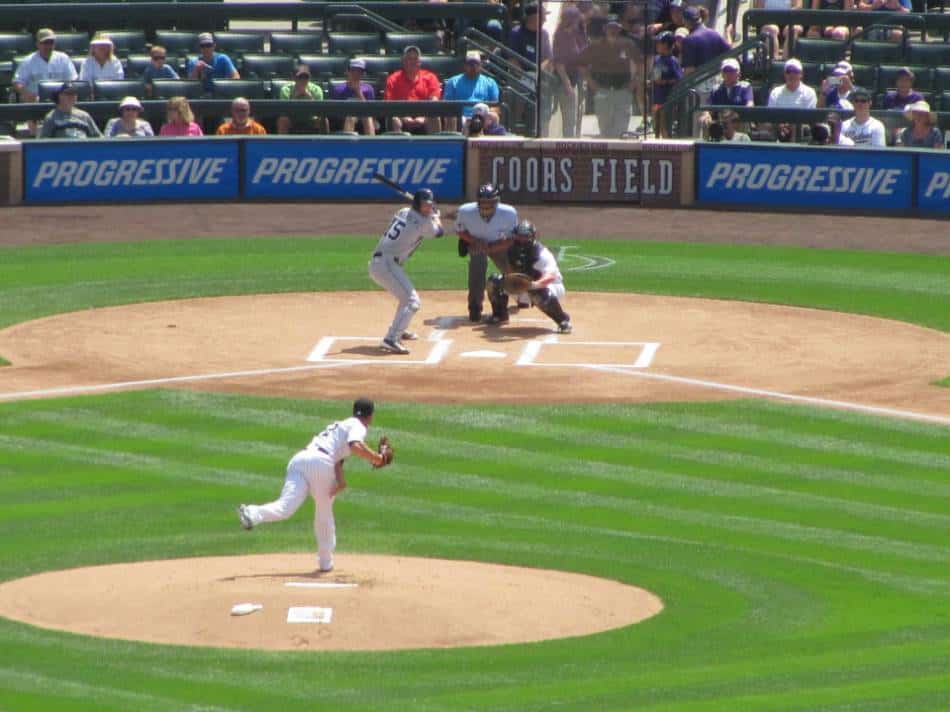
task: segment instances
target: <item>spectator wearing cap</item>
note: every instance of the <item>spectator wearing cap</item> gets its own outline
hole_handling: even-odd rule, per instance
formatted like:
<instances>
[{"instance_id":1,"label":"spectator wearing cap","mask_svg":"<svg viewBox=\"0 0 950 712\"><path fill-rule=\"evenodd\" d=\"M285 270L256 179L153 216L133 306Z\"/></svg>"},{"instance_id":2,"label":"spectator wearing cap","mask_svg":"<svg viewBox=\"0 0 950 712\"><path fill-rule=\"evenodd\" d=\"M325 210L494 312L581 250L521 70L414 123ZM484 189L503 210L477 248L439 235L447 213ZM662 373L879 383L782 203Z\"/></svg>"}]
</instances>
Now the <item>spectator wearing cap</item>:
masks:
<instances>
[{"instance_id":1,"label":"spectator wearing cap","mask_svg":"<svg viewBox=\"0 0 950 712\"><path fill-rule=\"evenodd\" d=\"M843 122L841 132L853 141L856 146L886 147L886 133L884 124L870 115L871 98L870 93L863 89L855 89L850 96L850 100L853 106L854 113L853 117Z\"/></svg>"},{"instance_id":2,"label":"spectator wearing cap","mask_svg":"<svg viewBox=\"0 0 950 712\"><path fill-rule=\"evenodd\" d=\"M124 80L124 71L121 63L114 53L114 45L109 35L98 33L90 43L89 55L82 62L79 73L79 80L90 82L100 80Z\"/></svg>"},{"instance_id":3,"label":"spectator wearing cap","mask_svg":"<svg viewBox=\"0 0 950 712\"><path fill-rule=\"evenodd\" d=\"M478 118L481 125L481 135L494 136L506 135L508 132L505 126L501 124L498 116L494 110L485 103L477 103L473 108L472 120Z\"/></svg>"},{"instance_id":4,"label":"spectator wearing cap","mask_svg":"<svg viewBox=\"0 0 950 712\"><path fill-rule=\"evenodd\" d=\"M375 100L375 90L372 85L367 82L363 81L366 66L364 60L357 58L349 60L345 82L331 85L330 98L334 100L369 101ZM359 118L362 125L363 135L376 135L376 120L370 116L364 116ZM353 116L349 116L344 119L343 130L355 132L358 118Z\"/></svg>"},{"instance_id":5,"label":"spectator wearing cap","mask_svg":"<svg viewBox=\"0 0 950 712\"><path fill-rule=\"evenodd\" d=\"M265 128L250 116L250 104L246 98L240 97L233 100L231 106L231 119L220 124L216 131L216 135L226 136L243 135L265 135L267 132Z\"/></svg>"},{"instance_id":6,"label":"spectator wearing cap","mask_svg":"<svg viewBox=\"0 0 950 712\"><path fill-rule=\"evenodd\" d=\"M581 107L580 100L583 95L580 70L577 62L579 57L589 44L582 23L581 14L576 6L568 5L561 9L558 24L553 37L553 48L555 73L558 81L555 93L560 110L563 137L572 138L579 136L581 127L580 114Z\"/></svg>"},{"instance_id":7,"label":"spectator wearing cap","mask_svg":"<svg viewBox=\"0 0 950 712\"><path fill-rule=\"evenodd\" d=\"M166 104L166 121L160 129L160 136L184 136L195 137L202 136L203 132L199 124L195 122L193 113L189 103L185 97L171 97Z\"/></svg>"},{"instance_id":8,"label":"spectator wearing cap","mask_svg":"<svg viewBox=\"0 0 950 712\"><path fill-rule=\"evenodd\" d=\"M675 43L675 35L668 31L662 31L654 38L654 42L656 54L653 59L652 76L652 113L658 136L665 136L665 128L659 118L659 113L673 87L683 76L683 71L677 59L672 54Z\"/></svg>"},{"instance_id":9,"label":"spectator wearing cap","mask_svg":"<svg viewBox=\"0 0 950 712\"><path fill-rule=\"evenodd\" d=\"M784 47L784 56L789 57L789 48L793 46L804 29L802 25L795 25L780 27L774 24L767 24L759 28L761 32L769 36L772 47L772 55L775 59L781 56L780 48ZM753 0L752 8L756 9L775 10L802 10L802 0Z\"/></svg>"},{"instance_id":10,"label":"spectator wearing cap","mask_svg":"<svg viewBox=\"0 0 950 712\"><path fill-rule=\"evenodd\" d=\"M722 81L713 91L710 96L710 104L725 106L749 107L754 106L754 94L751 86L748 82L740 80L741 70L739 62L733 58L726 58L721 64L721 73Z\"/></svg>"},{"instance_id":11,"label":"spectator wearing cap","mask_svg":"<svg viewBox=\"0 0 950 712\"><path fill-rule=\"evenodd\" d=\"M71 82L65 82L51 95L57 106L47 114L40 129L39 138L58 138L77 139L100 138L102 134L92 117L86 112L75 107L77 99L77 91Z\"/></svg>"},{"instance_id":12,"label":"spectator wearing cap","mask_svg":"<svg viewBox=\"0 0 950 712\"><path fill-rule=\"evenodd\" d=\"M730 49L730 45L719 33L703 24L702 16L698 7L689 6L685 9L683 14L689 34L684 40L680 60L685 76L691 74L704 64L711 61ZM715 84L715 78L696 88L704 101L708 100L708 96Z\"/></svg>"},{"instance_id":13,"label":"spectator wearing cap","mask_svg":"<svg viewBox=\"0 0 950 712\"><path fill-rule=\"evenodd\" d=\"M603 37L596 40L583 50L576 61L588 86L594 93L594 108L598 123L600 136L604 138L618 138L628 130L632 112L633 92L637 86L636 78L639 53L633 41L621 35L622 26L617 16L612 15L607 18Z\"/></svg>"},{"instance_id":14,"label":"spectator wearing cap","mask_svg":"<svg viewBox=\"0 0 950 712\"><path fill-rule=\"evenodd\" d=\"M905 147L939 149L944 148L943 135L936 125L937 119L936 113L931 111L930 105L925 101L921 100L908 105L905 110L904 115L913 125L902 130L899 135L898 144Z\"/></svg>"},{"instance_id":15,"label":"spectator wearing cap","mask_svg":"<svg viewBox=\"0 0 950 712\"><path fill-rule=\"evenodd\" d=\"M199 55L193 59L189 59L186 68L188 78L201 80L206 91L212 91L214 79L240 79L240 74L227 54L215 52L216 44L212 33L206 32L199 35Z\"/></svg>"},{"instance_id":16,"label":"spectator wearing cap","mask_svg":"<svg viewBox=\"0 0 950 712\"><path fill-rule=\"evenodd\" d=\"M522 22L510 31L506 47L512 51L505 54L505 58L525 72L524 81L531 89L537 85L538 77L535 71L529 71L524 59L534 64L541 77L541 93L537 98L537 109L540 114L540 136L547 136L549 132L549 124L553 109L553 97L558 81L554 74L553 53L550 33L543 25L543 18L535 1L525 6ZM514 114L519 119L524 118L528 107L524 101L518 101L509 107L509 118Z\"/></svg>"},{"instance_id":17,"label":"spectator wearing cap","mask_svg":"<svg viewBox=\"0 0 950 712\"><path fill-rule=\"evenodd\" d=\"M795 108L804 108L813 109L817 107L817 96L815 90L802 81L803 68L800 61L793 58L786 61L784 67L784 83L772 89L769 96L768 107Z\"/></svg>"},{"instance_id":18,"label":"spectator wearing cap","mask_svg":"<svg viewBox=\"0 0 950 712\"><path fill-rule=\"evenodd\" d=\"M837 66L831 71L831 76L823 80L818 98L818 107L824 107L847 111L853 109L849 97L855 89L852 83L851 75L845 67Z\"/></svg>"},{"instance_id":19,"label":"spectator wearing cap","mask_svg":"<svg viewBox=\"0 0 950 712\"><path fill-rule=\"evenodd\" d=\"M439 78L432 72L421 67L422 56L419 47L411 45L404 49L402 59L402 67L389 75L385 84L384 96L385 100L408 101L436 101L441 98L442 88ZM441 129L441 120L437 117L416 116L412 117L390 117L390 128L394 131L406 131L410 133L435 133Z\"/></svg>"},{"instance_id":20,"label":"spectator wearing cap","mask_svg":"<svg viewBox=\"0 0 950 712\"><path fill-rule=\"evenodd\" d=\"M463 72L447 79L444 84L442 99L447 100L472 101L493 104L498 103L500 92L497 82L492 78L482 73L482 58L480 52L476 50L466 52ZM457 130L458 123L456 117L446 118L446 130ZM465 120L472 116L472 107L465 107L462 113Z\"/></svg>"},{"instance_id":21,"label":"spectator wearing cap","mask_svg":"<svg viewBox=\"0 0 950 712\"><path fill-rule=\"evenodd\" d=\"M283 84L279 90L278 99L285 101L293 100L314 101L321 101L325 98L322 88L317 84L312 82L310 69L308 65L301 64L295 69L292 82ZM289 116L282 115L277 118L276 125L277 134L289 134L294 127L293 122ZM316 131L323 132L327 131L325 120L319 117L312 117L305 126L308 133Z\"/></svg>"},{"instance_id":22,"label":"spectator wearing cap","mask_svg":"<svg viewBox=\"0 0 950 712\"><path fill-rule=\"evenodd\" d=\"M888 110L904 110L907 106L916 102L923 101L923 96L913 88L915 77L914 73L907 67L902 67L897 71L895 79L896 89L888 90L885 95L883 101L883 109Z\"/></svg>"},{"instance_id":23,"label":"spectator wearing cap","mask_svg":"<svg viewBox=\"0 0 950 712\"><path fill-rule=\"evenodd\" d=\"M173 67L167 63L167 52L165 47L158 45L153 45L150 50L150 63L142 73L142 80L144 87L146 96L151 96L153 92L153 81L156 79L179 79L179 75Z\"/></svg>"},{"instance_id":24,"label":"spectator wearing cap","mask_svg":"<svg viewBox=\"0 0 950 712\"><path fill-rule=\"evenodd\" d=\"M121 101L119 106L120 116L109 120L104 131L104 135L109 138L150 137L155 135L149 122L140 118L143 107L139 100L132 96L127 96Z\"/></svg>"},{"instance_id":25,"label":"spectator wearing cap","mask_svg":"<svg viewBox=\"0 0 950 712\"><path fill-rule=\"evenodd\" d=\"M40 81L49 80L72 81L77 78L76 69L68 55L54 49L56 36L52 29L42 28L36 34L36 50L17 66L12 82L12 86L19 96L21 102L36 102L38 98Z\"/></svg>"}]
</instances>

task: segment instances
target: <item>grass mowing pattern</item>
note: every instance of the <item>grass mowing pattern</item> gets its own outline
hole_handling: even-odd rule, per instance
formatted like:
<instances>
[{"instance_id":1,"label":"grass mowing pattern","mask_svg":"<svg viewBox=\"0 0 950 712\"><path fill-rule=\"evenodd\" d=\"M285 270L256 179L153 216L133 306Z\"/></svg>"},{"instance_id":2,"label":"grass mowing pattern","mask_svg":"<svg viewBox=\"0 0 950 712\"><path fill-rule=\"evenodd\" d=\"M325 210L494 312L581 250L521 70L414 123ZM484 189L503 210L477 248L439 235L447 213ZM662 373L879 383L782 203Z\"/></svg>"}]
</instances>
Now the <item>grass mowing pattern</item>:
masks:
<instances>
[{"instance_id":1,"label":"grass mowing pattern","mask_svg":"<svg viewBox=\"0 0 950 712\"><path fill-rule=\"evenodd\" d=\"M581 639L486 649L359 654L273 653L173 648L64 635L0 620L5 655L0 660L0 707L7 709L278 709L545 710L553 707L590 710L938 710L950 705L950 446L946 428L759 402L705 404L456 408L382 403L372 435L391 433L400 449L399 465L375 475L361 462L349 466L351 487L337 507L341 550L472 559L584 572L642 585L663 596L667 609L644 624ZM73 566L168 557L313 550L310 504L291 521L244 533L232 511L236 502L267 500L278 494L286 461L316 430L347 411L348 404L167 391L0 404L0 579Z\"/></svg>"},{"instance_id":2,"label":"grass mowing pattern","mask_svg":"<svg viewBox=\"0 0 950 712\"><path fill-rule=\"evenodd\" d=\"M950 387L950 377L948 377L934 382L934 386L935 385L943 387Z\"/></svg>"}]
</instances>

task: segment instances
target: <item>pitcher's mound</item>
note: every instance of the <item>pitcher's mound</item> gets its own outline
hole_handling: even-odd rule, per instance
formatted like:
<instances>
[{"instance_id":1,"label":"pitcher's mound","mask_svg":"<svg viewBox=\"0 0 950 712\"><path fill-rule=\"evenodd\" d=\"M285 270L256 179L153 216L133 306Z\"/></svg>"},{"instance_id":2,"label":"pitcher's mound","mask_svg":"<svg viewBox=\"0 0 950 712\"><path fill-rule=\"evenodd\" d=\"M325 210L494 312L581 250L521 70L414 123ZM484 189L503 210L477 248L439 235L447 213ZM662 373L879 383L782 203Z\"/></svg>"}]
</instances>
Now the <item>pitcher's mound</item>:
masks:
<instances>
[{"instance_id":1,"label":"pitcher's mound","mask_svg":"<svg viewBox=\"0 0 950 712\"><path fill-rule=\"evenodd\" d=\"M339 555L334 572L315 573L313 555L283 554L151 561L48 572L0 584L0 615L42 627L113 638L182 645L293 650L383 650L518 643L590 634L635 623L661 612L662 600L648 591L611 580L560 571L523 568L465 561L364 555ZM231 615L232 607L240 603L263 604L263 608L243 617ZM309 622L288 622L292 608L301 616Z\"/></svg>"}]
</instances>

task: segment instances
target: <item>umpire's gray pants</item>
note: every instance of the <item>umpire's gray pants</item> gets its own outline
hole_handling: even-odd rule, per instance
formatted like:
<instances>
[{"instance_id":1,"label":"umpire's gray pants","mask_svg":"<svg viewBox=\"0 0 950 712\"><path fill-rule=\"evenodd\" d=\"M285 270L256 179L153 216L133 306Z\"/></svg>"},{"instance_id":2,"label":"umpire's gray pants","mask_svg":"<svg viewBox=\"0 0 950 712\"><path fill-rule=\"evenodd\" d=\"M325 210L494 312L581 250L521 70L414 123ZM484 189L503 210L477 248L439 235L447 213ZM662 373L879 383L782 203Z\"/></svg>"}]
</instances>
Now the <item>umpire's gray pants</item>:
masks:
<instances>
[{"instance_id":1,"label":"umpire's gray pants","mask_svg":"<svg viewBox=\"0 0 950 712\"><path fill-rule=\"evenodd\" d=\"M369 261L369 273L374 282L390 293L399 301L395 314L385 338L391 341L398 342L407 330L415 313L419 310L421 303L419 296L402 267L390 257L382 256L374 257Z\"/></svg>"},{"instance_id":2,"label":"umpire's gray pants","mask_svg":"<svg viewBox=\"0 0 950 712\"><path fill-rule=\"evenodd\" d=\"M470 315L482 313L486 284L486 272L489 255L470 253L469 258L468 287L468 307ZM503 252L491 255L491 260L500 273L505 274L508 270L507 254Z\"/></svg>"}]
</instances>

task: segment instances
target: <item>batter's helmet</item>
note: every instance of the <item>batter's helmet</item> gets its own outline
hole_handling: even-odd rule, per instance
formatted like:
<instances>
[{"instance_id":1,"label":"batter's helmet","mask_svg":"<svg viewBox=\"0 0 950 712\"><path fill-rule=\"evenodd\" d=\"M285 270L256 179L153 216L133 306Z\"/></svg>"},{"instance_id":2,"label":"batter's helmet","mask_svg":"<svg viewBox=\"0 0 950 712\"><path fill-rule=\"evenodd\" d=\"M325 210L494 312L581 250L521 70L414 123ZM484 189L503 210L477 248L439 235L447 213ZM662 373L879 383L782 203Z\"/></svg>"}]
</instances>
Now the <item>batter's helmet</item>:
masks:
<instances>
[{"instance_id":1,"label":"batter's helmet","mask_svg":"<svg viewBox=\"0 0 950 712\"><path fill-rule=\"evenodd\" d=\"M421 211L422 203L434 204L435 198L433 191L426 188L416 190L413 196L412 205L413 209L420 213Z\"/></svg>"},{"instance_id":2,"label":"batter's helmet","mask_svg":"<svg viewBox=\"0 0 950 712\"><path fill-rule=\"evenodd\" d=\"M535 227L529 220L522 220L517 225L513 231L513 236L517 238L529 239L533 242L537 237L537 232Z\"/></svg>"}]
</instances>

